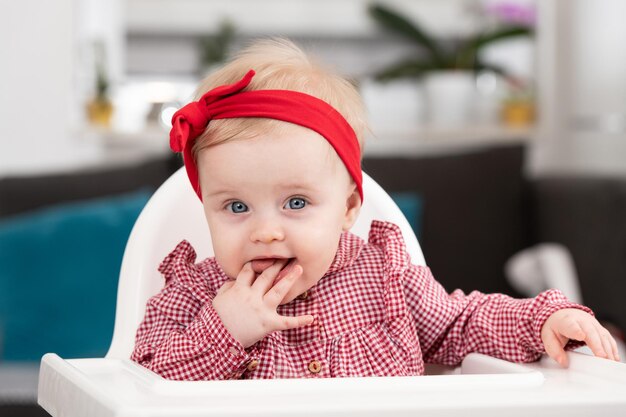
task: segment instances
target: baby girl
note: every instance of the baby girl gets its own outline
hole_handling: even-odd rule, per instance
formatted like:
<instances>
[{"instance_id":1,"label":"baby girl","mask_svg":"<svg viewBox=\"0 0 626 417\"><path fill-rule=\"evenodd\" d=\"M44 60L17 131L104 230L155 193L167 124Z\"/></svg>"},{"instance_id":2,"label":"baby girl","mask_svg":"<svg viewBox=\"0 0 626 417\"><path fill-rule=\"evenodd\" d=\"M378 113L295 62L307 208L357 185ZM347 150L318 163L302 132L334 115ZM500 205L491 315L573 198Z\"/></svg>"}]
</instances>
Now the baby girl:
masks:
<instances>
[{"instance_id":1,"label":"baby girl","mask_svg":"<svg viewBox=\"0 0 626 417\"><path fill-rule=\"evenodd\" d=\"M391 223L373 220L367 242L349 232L358 215L363 199L360 161L366 121L364 108L356 89L344 79L319 66L287 40L258 41L200 84L198 98L175 113L169 142L174 151L182 152L189 179L204 208L215 256L196 263L195 250L183 240L158 267L165 279L165 287L148 302L145 317L138 330L132 359L166 378L181 380L422 375L425 362L456 365L470 352L477 352L512 361L525 362L537 360L544 352L566 367L566 350L587 343L595 355L618 361L616 343L586 307L571 303L557 290L550 290L530 299L514 299L502 294L462 293L459 289L449 294L434 279L429 268L411 264L399 228Z\"/></svg>"}]
</instances>

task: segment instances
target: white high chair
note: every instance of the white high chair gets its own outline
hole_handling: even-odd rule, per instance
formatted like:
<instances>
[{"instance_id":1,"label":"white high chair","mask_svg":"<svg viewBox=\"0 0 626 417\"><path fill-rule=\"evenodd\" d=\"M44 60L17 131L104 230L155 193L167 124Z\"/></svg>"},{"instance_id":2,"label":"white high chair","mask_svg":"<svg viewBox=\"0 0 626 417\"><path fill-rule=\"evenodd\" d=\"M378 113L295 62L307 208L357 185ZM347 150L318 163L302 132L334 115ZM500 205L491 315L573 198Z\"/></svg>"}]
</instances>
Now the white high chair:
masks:
<instances>
[{"instance_id":1,"label":"white high chair","mask_svg":"<svg viewBox=\"0 0 626 417\"><path fill-rule=\"evenodd\" d=\"M479 412L483 415L575 415L582 416L605 412L626 416L626 365L577 353L569 353L570 369L563 370L546 358L535 364L515 364L478 354L469 354L459 367L427 366L427 376L411 377L257 380L186 382L166 380L128 359L133 349L136 329L143 317L148 298L159 291L164 282L157 271L158 263L183 239L190 241L198 253L198 261L213 254L201 204L189 185L184 169L180 169L157 190L140 215L129 238L121 269L113 341L105 358L64 360L52 352L42 357L37 402L54 417L141 416L181 416L344 415L406 415L426 412L440 416L460 416ZM413 263L426 264L413 231L399 209L383 189L364 173L365 202L358 220L352 231L366 240L371 219L391 220L400 227Z\"/></svg>"}]
</instances>

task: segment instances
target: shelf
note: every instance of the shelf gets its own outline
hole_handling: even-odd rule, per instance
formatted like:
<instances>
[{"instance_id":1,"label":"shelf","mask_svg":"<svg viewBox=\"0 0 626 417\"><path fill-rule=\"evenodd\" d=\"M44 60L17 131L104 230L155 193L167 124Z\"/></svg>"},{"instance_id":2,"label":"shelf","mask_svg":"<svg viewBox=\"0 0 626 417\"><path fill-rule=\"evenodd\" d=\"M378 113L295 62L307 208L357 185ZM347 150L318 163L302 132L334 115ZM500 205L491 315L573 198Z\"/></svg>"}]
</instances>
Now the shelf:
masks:
<instances>
[{"instance_id":1,"label":"shelf","mask_svg":"<svg viewBox=\"0 0 626 417\"><path fill-rule=\"evenodd\" d=\"M89 128L77 133L72 145L66 152L59 151L57 157L41 158L28 166L18 167L7 166L0 168L0 176L25 175L37 175L121 166L140 163L151 158L164 156L170 154L169 143L169 134L166 129L156 124L150 124L146 129L133 133ZM514 129L496 126L469 126L464 128L446 129L431 127L426 127L398 130L375 130L372 136L366 138L364 157L414 157L447 154L463 153L490 146L509 146L530 143L534 134L532 129Z\"/></svg>"},{"instance_id":2,"label":"shelf","mask_svg":"<svg viewBox=\"0 0 626 417\"><path fill-rule=\"evenodd\" d=\"M470 126L454 128L444 128L432 126L426 126L406 129L398 129L394 130L384 129L375 130L365 141L365 156L375 157L390 156L418 156L422 154L431 154L454 153L490 146L498 146L522 144L529 142L534 134L534 130L530 128L512 128L501 126ZM125 133L109 131L100 133L100 140L109 153L122 153L141 152L163 154L169 152L169 133L159 125L149 125L147 129L134 133Z\"/></svg>"}]
</instances>

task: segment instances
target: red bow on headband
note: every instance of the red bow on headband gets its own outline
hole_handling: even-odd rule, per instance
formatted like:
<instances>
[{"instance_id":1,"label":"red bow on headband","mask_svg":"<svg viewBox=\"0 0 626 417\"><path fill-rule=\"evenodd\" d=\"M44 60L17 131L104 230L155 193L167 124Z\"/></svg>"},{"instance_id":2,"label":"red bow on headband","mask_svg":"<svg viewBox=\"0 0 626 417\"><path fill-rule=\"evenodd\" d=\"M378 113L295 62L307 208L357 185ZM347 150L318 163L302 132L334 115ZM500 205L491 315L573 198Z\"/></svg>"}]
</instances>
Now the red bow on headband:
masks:
<instances>
[{"instance_id":1,"label":"red bow on headband","mask_svg":"<svg viewBox=\"0 0 626 417\"><path fill-rule=\"evenodd\" d=\"M197 101L189 103L174 114L172 118L172 129L170 133L170 148L175 152L182 152L185 148L188 141L192 141L198 137L203 133L211 119L224 118L218 117L209 110L209 106L220 99L239 92L248 86L255 73L252 69L242 79L233 84L220 86L213 89L206 93Z\"/></svg>"},{"instance_id":2,"label":"red bow on headband","mask_svg":"<svg viewBox=\"0 0 626 417\"><path fill-rule=\"evenodd\" d=\"M175 152L183 152L184 162L189 179L198 197L202 200L196 164L192 154L193 143L204 131L211 120L246 117L270 118L297 124L315 131L328 140L335 150L355 182L363 202L362 175L360 164L360 148L354 131L340 113L324 101L304 93L288 90L263 90L241 91L248 86L255 73L252 69L243 78L234 84L220 86L204 94L198 101L189 103L174 114L170 134L170 147Z\"/></svg>"}]
</instances>

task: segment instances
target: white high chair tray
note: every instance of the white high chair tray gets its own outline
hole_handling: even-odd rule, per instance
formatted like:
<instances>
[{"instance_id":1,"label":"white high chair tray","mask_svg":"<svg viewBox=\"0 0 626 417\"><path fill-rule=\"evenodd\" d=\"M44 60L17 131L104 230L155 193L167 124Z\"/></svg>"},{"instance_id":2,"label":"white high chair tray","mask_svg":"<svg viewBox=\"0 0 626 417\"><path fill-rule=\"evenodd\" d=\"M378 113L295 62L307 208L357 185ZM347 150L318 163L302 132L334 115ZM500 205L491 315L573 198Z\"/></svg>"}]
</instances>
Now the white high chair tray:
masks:
<instances>
[{"instance_id":1,"label":"white high chair tray","mask_svg":"<svg viewBox=\"0 0 626 417\"><path fill-rule=\"evenodd\" d=\"M490 416L555 416L626 415L626 364L609 361L579 353L571 352L569 369L562 369L546 357L534 364L515 364L478 354L470 354L458 368L428 367L430 375L417 377L251 380L188 382L171 381L155 376L152 372L129 360L113 359L84 359L64 360L54 354L47 354L42 360L39 382L39 404L53 416L76 417L91 416L139 417L174 416L268 416L272 415L307 416L378 416L383 412L385 416L424 415L450 416L473 415Z\"/></svg>"}]
</instances>

